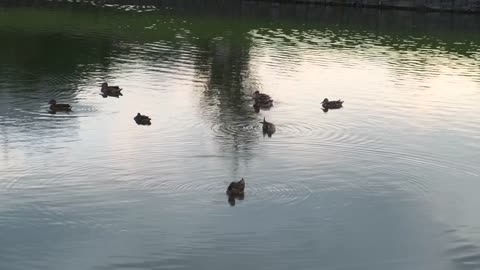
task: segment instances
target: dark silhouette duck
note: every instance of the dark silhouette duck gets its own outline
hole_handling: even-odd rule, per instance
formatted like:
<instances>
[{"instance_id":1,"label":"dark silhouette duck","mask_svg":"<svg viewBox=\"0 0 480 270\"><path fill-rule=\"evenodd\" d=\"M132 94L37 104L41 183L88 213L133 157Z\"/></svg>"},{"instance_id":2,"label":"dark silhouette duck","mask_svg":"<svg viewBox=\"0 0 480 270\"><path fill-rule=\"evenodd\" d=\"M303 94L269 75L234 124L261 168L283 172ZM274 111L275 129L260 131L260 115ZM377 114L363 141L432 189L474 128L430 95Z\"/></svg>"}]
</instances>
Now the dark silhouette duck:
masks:
<instances>
[{"instance_id":1,"label":"dark silhouette duck","mask_svg":"<svg viewBox=\"0 0 480 270\"><path fill-rule=\"evenodd\" d=\"M50 112L55 113L58 111L70 112L72 109L72 107L68 104L61 104L57 103L55 99L53 99L49 101L50 107L49 106Z\"/></svg>"},{"instance_id":2,"label":"dark silhouette duck","mask_svg":"<svg viewBox=\"0 0 480 270\"><path fill-rule=\"evenodd\" d=\"M267 94L261 93L257 90L256 92L255 90L253 97L254 101L254 105L253 105L256 112L259 112L260 109L268 109L272 107L273 105L273 99Z\"/></svg>"},{"instance_id":3,"label":"dark silhouette duck","mask_svg":"<svg viewBox=\"0 0 480 270\"><path fill-rule=\"evenodd\" d=\"M329 101L326 97L322 103L323 108L328 110L329 109L338 109L342 107L344 101L340 100L333 101Z\"/></svg>"},{"instance_id":4,"label":"dark silhouette duck","mask_svg":"<svg viewBox=\"0 0 480 270\"><path fill-rule=\"evenodd\" d=\"M263 122L259 122L262 123L262 130L264 135L267 134L270 138L274 132L275 134L276 129L274 124L266 121L264 116L264 118Z\"/></svg>"},{"instance_id":5,"label":"dark silhouette duck","mask_svg":"<svg viewBox=\"0 0 480 270\"><path fill-rule=\"evenodd\" d=\"M229 186L228 187L226 192L229 197L244 196L245 182L243 178L240 181L236 182L231 182Z\"/></svg>"},{"instance_id":6,"label":"dark silhouette duck","mask_svg":"<svg viewBox=\"0 0 480 270\"><path fill-rule=\"evenodd\" d=\"M101 92L104 97L110 96L117 97L122 96L122 92L121 94L122 89L118 86L108 86L108 85L105 81L101 86Z\"/></svg>"},{"instance_id":7,"label":"dark silhouette duck","mask_svg":"<svg viewBox=\"0 0 480 270\"><path fill-rule=\"evenodd\" d=\"M145 115L140 115L142 114L138 113L137 114L134 118L135 122L139 125L151 125L151 118Z\"/></svg>"}]
</instances>

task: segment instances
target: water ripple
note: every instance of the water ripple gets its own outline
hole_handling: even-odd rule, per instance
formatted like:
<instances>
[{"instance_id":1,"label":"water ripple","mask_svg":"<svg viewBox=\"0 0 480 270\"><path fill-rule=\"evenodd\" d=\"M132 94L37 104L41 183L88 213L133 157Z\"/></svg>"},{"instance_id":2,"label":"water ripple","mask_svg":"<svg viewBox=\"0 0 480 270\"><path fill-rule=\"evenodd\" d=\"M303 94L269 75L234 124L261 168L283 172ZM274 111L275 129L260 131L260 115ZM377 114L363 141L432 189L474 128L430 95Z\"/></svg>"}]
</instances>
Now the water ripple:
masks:
<instances>
[{"instance_id":1,"label":"water ripple","mask_svg":"<svg viewBox=\"0 0 480 270\"><path fill-rule=\"evenodd\" d=\"M477 229L475 192L478 188L479 91L478 44L472 32L452 31L450 26L426 30L420 25L412 32L383 26L388 13L374 14L374 25L353 25L360 14L325 9L320 22L257 18L230 19L225 14L201 16L198 10L178 14L154 4L103 4L83 9L23 8L2 10L0 29L0 104L0 226L5 232L0 249L0 269L4 259L29 264L26 268L49 268L44 257L56 258L54 265L71 265L61 251L85 251L85 268L95 268L96 251L111 268L164 268L186 266L195 259L222 249L220 260L203 260L202 268L213 268L241 255L253 259L233 265L249 269L287 254L285 261L330 268L354 268L358 261L342 262L341 252L354 253L363 266L437 269L433 262L463 269L479 269L480 259L474 232L460 240L442 245L430 236L440 230L435 219L466 223ZM246 178L245 197L231 209L225 191L232 179ZM251 94L256 90L270 94L276 103L271 109L254 113ZM102 98L98 92L101 81L124 87L122 98ZM48 114L48 99L73 105L72 113ZM324 97L345 99L345 108L323 112L321 103ZM263 137L260 122L264 117L278 128L271 138ZM227 11L240 16L261 12L244 3ZM137 126L132 118L138 112L152 116L152 126ZM409 252L416 252L424 260L397 258ZM439 258L434 256L437 246L448 251ZM267 10L277 12L282 5L268 5ZM391 235L413 237L387 241ZM280 261L269 268L288 268ZM287 12L302 13L300 6ZM466 15L464 26L473 22ZM367 243L371 247L356 253Z\"/></svg>"}]
</instances>

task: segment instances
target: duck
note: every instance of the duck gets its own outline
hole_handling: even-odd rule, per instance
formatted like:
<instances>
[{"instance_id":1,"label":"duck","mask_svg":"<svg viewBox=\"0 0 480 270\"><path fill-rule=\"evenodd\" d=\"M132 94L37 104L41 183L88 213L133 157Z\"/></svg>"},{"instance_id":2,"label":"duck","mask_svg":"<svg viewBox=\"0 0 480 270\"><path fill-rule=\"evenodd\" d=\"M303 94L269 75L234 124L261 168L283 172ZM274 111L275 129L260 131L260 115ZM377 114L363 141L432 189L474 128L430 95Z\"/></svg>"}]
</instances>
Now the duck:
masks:
<instances>
[{"instance_id":1,"label":"duck","mask_svg":"<svg viewBox=\"0 0 480 270\"><path fill-rule=\"evenodd\" d=\"M101 91L103 96L113 96L115 97L122 96L122 92L121 94L122 89L118 86L108 86L108 83L104 82L101 86Z\"/></svg>"},{"instance_id":2,"label":"duck","mask_svg":"<svg viewBox=\"0 0 480 270\"><path fill-rule=\"evenodd\" d=\"M273 105L273 100L260 100L256 99L253 106L256 111L259 111L259 109L263 109L267 110L271 108Z\"/></svg>"},{"instance_id":3,"label":"duck","mask_svg":"<svg viewBox=\"0 0 480 270\"><path fill-rule=\"evenodd\" d=\"M340 100L333 101L329 101L328 98L325 98L322 103L323 108L328 109L338 109L342 107L344 101Z\"/></svg>"},{"instance_id":4,"label":"duck","mask_svg":"<svg viewBox=\"0 0 480 270\"><path fill-rule=\"evenodd\" d=\"M258 90L254 92L253 98L257 100L257 99L260 100L269 100L273 101L269 95L264 93L260 93Z\"/></svg>"},{"instance_id":5,"label":"duck","mask_svg":"<svg viewBox=\"0 0 480 270\"><path fill-rule=\"evenodd\" d=\"M272 134L275 133L276 129L274 124L266 121L265 116L263 122L259 122L263 124L262 129L262 130L264 134L268 134L268 135L270 138Z\"/></svg>"},{"instance_id":6,"label":"duck","mask_svg":"<svg viewBox=\"0 0 480 270\"><path fill-rule=\"evenodd\" d=\"M226 192L228 196L232 197L245 195L244 194L245 185L245 181L244 178L240 178L242 179L237 182L231 182L228 187Z\"/></svg>"},{"instance_id":7,"label":"duck","mask_svg":"<svg viewBox=\"0 0 480 270\"><path fill-rule=\"evenodd\" d=\"M61 104L57 103L55 99L53 99L49 101L50 106L49 108L51 112L63 111L68 112L72 110L72 109L71 105L67 104Z\"/></svg>"},{"instance_id":8,"label":"duck","mask_svg":"<svg viewBox=\"0 0 480 270\"><path fill-rule=\"evenodd\" d=\"M254 107L256 110L260 108L269 108L273 106L273 99L267 94L261 93L257 90L258 91L255 91L253 96L255 103L254 102Z\"/></svg>"},{"instance_id":9,"label":"duck","mask_svg":"<svg viewBox=\"0 0 480 270\"><path fill-rule=\"evenodd\" d=\"M138 113L137 114L134 118L135 122L139 125L151 125L151 118L145 115L140 115L142 114Z\"/></svg>"}]
</instances>

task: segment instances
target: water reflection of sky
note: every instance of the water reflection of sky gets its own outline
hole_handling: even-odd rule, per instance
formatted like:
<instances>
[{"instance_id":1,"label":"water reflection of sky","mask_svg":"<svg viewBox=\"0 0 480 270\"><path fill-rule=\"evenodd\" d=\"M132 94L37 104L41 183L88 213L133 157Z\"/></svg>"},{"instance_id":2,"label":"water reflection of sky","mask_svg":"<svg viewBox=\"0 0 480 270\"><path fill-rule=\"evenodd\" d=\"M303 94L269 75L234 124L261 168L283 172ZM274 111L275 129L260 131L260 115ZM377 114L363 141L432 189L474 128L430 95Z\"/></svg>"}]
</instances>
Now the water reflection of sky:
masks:
<instances>
[{"instance_id":1,"label":"water reflection of sky","mask_svg":"<svg viewBox=\"0 0 480 270\"><path fill-rule=\"evenodd\" d=\"M1 77L0 169L5 177L0 183L0 225L3 229L0 266L15 269L29 268L74 269L81 265L98 269L192 267L214 269L259 267L281 269L323 267L337 269L472 269L478 265L478 219L476 213L479 170L476 165L478 160L478 70L474 56L460 54L440 48L445 42L431 41L430 45L406 38L344 29L312 30L297 26L257 26L232 32L227 25L209 36L193 27L168 40L153 40L141 31L138 40L112 42L104 35L76 35L78 48L86 57L68 57L70 72L62 72L49 66L37 76L31 65L16 66L12 59L7 65L20 73ZM229 182L242 177L247 179L246 199L229 207L224 191ZM75 106L73 115L47 115L44 104L53 94ZM275 100L274 109L255 114L250 94L257 89L269 93ZM124 97L103 99L99 94L99 83L105 79L124 88ZM319 104L324 97L345 99L345 108L324 113ZM264 117L277 124L277 133L271 138L262 137L258 122ZM137 112L152 116L152 127L137 126L132 119ZM67 35L56 39L58 46L72 42L73 38ZM105 15L101 20L122 23L115 15ZM13 50L19 55L24 49L5 45L0 51ZM90 50L97 42L104 45L105 51ZM18 76L24 69L36 76ZM58 30L52 25L37 32ZM197 20L173 16L174 21Z\"/></svg>"}]
</instances>

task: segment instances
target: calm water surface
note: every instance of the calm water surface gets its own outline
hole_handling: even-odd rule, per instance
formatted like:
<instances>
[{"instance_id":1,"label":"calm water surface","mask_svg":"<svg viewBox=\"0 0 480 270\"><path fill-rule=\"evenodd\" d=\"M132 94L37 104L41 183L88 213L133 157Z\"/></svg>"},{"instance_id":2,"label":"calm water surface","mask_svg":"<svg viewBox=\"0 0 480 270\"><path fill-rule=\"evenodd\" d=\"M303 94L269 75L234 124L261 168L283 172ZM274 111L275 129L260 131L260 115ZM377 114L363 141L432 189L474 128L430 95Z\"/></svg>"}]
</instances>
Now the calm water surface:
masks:
<instances>
[{"instance_id":1,"label":"calm water surface","mask_svg":"<svg viewBox=\"0 0 480 270\"><path fill-rule=\"evenodd\" d=\"M170 8L143 6L77 6L69 4L52 7L2 7L0 15L0 269L276 269L366 269L417 270L480 269L480 167L480 36L476 17L461 15L424 15L420 13L363 11L336 8L277 6L249 4L199 9L187 5ZM224 193L229 182L243 177L247 180L246 196L231 207ZM270 111L253 112L251 95L256 90L269 93L276 102ZM101 98L98 85L104 81L124 87L123 98ZM47 114L50 98L73 105L73 113ZM346 100L343 109L323 112L320 103L325 98ZM260 122L264 117L278 126L272 138L262 137ZM138 111L152 117L152 126L137 126L132 118Z\"/></svg>"}]
</instances>

